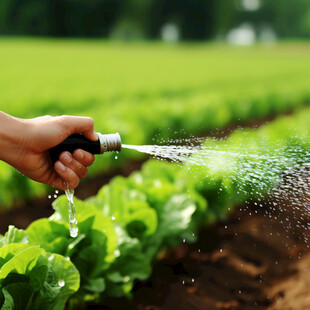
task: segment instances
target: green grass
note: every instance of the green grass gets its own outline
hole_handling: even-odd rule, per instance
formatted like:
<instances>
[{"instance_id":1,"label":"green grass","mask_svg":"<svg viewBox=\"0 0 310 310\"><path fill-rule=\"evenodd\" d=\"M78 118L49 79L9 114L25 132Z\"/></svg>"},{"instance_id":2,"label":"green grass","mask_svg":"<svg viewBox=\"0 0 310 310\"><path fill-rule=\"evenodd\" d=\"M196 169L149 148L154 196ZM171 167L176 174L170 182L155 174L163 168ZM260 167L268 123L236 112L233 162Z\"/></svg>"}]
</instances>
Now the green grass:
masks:
<instances>
[{"instance_id":1,"label":"green grass","mask_svg":"<svg viewBox=\"0 0 310 310\"><path fill-rule=\"evenodd\" d=\"M160 43L131 43L109 42L97 40L63 40L20 38L0 38L0 94L1 110L16 116L28 118L47 114L51 115L68 114L90 116L95 119L96 130L105 133L119 131L125 143L132 144L153 143L152 139L162 130L164 139L172 136L174 131L184 130L188 134L201 134L213 129L222 127L233 122L244 122L250 119L257 119L288 110L297 108L310 101L310 43L283 43L272 46L261 45L244 48L239 48L216 44L189 44L167 45ZM8 204L12 197L36 196L43 192L39 187L33 186L12 170L0 163L0 178L5 184L0 186L0 204ZM138 153L123 152L117 162L107 154L101 157L91 170L91 174L113 166L122 165L126 159L139 157Z\"/></svg>"}]
</instances>

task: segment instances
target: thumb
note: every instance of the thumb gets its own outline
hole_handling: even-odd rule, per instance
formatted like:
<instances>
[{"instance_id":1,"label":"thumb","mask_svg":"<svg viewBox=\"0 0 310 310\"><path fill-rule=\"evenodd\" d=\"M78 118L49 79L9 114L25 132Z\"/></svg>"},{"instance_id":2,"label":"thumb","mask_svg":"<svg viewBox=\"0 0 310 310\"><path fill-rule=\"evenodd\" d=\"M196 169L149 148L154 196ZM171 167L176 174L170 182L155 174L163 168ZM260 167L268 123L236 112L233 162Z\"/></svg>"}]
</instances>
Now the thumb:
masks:
<instances>
[{"instance_id":1,"label":"thumb","mask_svg":"<svg viewBox=\"0 0 310 310\"><path fill-rule=\"evenodd\" d=\"M66 126L70 134L76 134L81 133L88 139L92 141L97 141L99 136L95 133L94 128L94 121L92 118L88 117L83 117L67 116L63 116L64 120L64 124L66 124Z\"/></svg>"}]
</instances>

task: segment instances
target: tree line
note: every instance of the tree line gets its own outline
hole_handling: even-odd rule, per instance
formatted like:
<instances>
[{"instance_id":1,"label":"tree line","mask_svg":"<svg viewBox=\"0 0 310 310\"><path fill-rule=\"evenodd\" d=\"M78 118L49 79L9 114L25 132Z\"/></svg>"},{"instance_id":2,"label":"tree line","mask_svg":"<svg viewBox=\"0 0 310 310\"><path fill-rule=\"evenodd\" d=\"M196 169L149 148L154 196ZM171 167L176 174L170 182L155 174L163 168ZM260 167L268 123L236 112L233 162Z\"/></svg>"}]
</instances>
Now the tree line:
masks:
<instances>
[{"instance_id":1,"label":"tree line","mask_svg":"<svg viewBox=\"0 0 310 310\"><path fill-rule=\"evenodd\" d=\"M149 39L155 39L160 37L162 26L168 23L172 23L177 26L180 32L181 39L188 40L200 40L209 39L227 33L227 31L243 22L252 23L257 29L262 25L267 25L273 28L279 37L287 38L292 37L308 38L310 34L310 0L291 0L281 1L259 0L249 0L260 5L256 10L247 10L243 5L247 0L0 0L0 35L28 35L70 37L109 37L113 35L129 39L137 37Z\"/></svg>"}]
</instances>

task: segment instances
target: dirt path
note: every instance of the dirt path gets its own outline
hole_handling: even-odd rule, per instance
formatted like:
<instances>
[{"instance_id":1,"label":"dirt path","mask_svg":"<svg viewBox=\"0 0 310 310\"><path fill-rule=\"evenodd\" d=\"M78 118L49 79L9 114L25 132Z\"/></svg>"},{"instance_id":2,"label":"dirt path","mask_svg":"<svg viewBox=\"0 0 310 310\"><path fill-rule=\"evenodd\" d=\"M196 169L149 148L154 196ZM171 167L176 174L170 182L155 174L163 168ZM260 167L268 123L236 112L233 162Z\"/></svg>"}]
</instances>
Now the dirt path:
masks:
<instances>
[{"instance_id":1,"label":"dirt path","mask_svg":"<svg viewBox=\"0 0 310 310\"><path fill-rule=\"evenodd\" d=\"M279 298L276 298L274 304L268 309L277 310L287 310L302 309L306 310L310 309L310 291L309 293L310 285L310 254L308 253L295 266L296 273L281 283L271 289L271 294L275 296L279 296Z\"/></svg>"},{"instance_id":2,"label":"dirt path","mask_svg":"<svg viewBox=\"0 0 310 310\"><path fill-rule=\"evenodd\" d=\"M230 217L229 221L201 231L198 237L198 242L192 245L184 244L168 252L163 259L156 263L152 277L147 282L136 284L132 303L125 300L108 300L105 306L88 308L95 309L116 310L120 309L147 310L212 310L216 309L225 310L248 310L255 309L278 310L305 310L310 309L310 253L306 243L301 238L305 231L301 229L299 233L295 230L289 230L278 221L265 215L266 209L257 214L253 208L246 211L237 211ZM280 216L286 217L290 214L281 214Z\"/></svg>"}]
</instances>

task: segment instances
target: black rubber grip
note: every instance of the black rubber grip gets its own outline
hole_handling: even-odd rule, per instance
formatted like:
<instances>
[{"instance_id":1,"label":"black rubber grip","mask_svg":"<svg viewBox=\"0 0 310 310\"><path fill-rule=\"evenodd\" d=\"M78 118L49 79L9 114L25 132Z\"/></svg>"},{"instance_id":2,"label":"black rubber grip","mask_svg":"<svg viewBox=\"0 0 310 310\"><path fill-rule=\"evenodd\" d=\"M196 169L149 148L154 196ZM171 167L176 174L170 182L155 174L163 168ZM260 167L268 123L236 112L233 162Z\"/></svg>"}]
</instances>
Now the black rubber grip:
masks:
<instances>
[{"instance_id":1,"label":"black rubber grip","mask_svg":"<svg viewBox=\"0 0 310 310\"><path fill-rule=\"evenodd\" d=\"M75 134L70 136L65 140L54 148L50 149L50 156L53 163L54 163L58 160L61 153L65 151L72 153L77 149L82 149L90 153L95 154L100 154L100 150L101 148L99 138L98 141L91 141L84 137L83 135L79 134Z\"/></svg>"}]
</instances>

